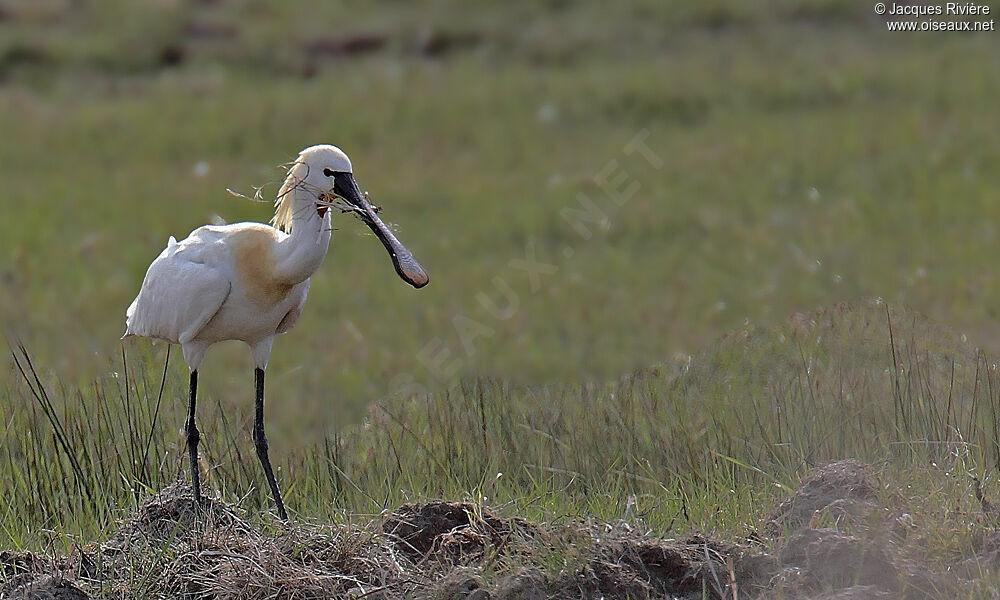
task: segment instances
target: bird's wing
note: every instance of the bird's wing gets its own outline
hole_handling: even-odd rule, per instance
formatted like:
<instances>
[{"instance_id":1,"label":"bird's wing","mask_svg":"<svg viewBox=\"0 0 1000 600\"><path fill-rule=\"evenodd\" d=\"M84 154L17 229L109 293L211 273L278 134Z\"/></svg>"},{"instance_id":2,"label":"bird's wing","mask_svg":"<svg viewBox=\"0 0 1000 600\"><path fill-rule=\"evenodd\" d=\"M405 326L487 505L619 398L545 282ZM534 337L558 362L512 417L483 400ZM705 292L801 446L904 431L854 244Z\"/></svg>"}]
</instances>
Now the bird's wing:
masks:
<instances>
[{"instance_id":1,"label":"bird's wing","mask_svg":"<svg viewBox=\"0 0 1000 600\"><path fill-rule=\"evenodd\" d=\"M171 237L166 248L150 265L139 293L126 312L126 336L137 335L160 339L174 343L184 343L194 338L219 310L231 291L231 279L216 257L220 248L216 243L219 237L207 228L200 228L180 243Z\"/></svg>"},{"instance_id":2,"label":"bird's wing","mask_svg":"<svg viewBox=\"0 0 1000 600\"><path fill-rule=\"evenodd\" d=\"M300 316L304 307L309 289L310 281L308 279L304 282L304 286L299 303L286 314L278 325L276 331L277 334L282 334L292 329Z\"/></svg>"}]
</instances>

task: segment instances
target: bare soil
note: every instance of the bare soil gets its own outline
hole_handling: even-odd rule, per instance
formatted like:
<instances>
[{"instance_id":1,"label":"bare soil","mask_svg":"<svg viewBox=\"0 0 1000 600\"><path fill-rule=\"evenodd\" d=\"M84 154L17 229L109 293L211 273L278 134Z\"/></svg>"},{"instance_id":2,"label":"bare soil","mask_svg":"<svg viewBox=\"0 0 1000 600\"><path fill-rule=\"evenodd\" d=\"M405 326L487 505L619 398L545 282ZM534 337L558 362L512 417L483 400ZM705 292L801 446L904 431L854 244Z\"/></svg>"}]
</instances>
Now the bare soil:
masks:
<instances>
[{"instance_id":1,"label":"bare soil","mask_svg":"<svg viewBox=\"0 0 1000 600\"><path fill-rule=\"evenodd\" d=\"M251 527L236 508L211 499L198 508L187 486L177 482L153 496L107 540L64 557L47 557L31 553L0 552L0 599L58 599L176 597L199 598L330 598L500 600L666 598L911 599L946 597L963 582L1000 567L1000 536L987 517L977 520L983 528L979 553L957 561L953 568L937 570L919 560L920 553L898 527L903 510L879 505L880 483L866 466L850 459L814 469L795 492L775 507L761 528L770 538L738 543L697 535L665 540L636 532L626 523L581 522L560 526L499 517L487 508L470 503L443 501L405 505L362 527L301 524L279 525L270 534Z\"/></svg>"}]
</instances>

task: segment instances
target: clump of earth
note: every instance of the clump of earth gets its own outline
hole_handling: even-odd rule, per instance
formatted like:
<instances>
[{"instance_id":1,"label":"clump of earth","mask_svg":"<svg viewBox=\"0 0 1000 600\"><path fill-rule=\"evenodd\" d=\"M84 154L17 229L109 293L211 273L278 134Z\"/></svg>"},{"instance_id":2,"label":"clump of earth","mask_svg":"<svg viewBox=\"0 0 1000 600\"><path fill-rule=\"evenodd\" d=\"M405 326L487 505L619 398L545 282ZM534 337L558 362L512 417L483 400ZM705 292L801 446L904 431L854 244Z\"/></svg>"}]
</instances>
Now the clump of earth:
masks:
<instances>
[{"instance_id":1,"label":"clump of earth","mask_svg":"<svg viewBox=\"0 0 1000 600\"><path fill-rule=\"evenodd\" d=\"M47 557L31 553L0 552L0 599L84 600L89 598L170 597L215 598L332 598L486 600L707 598L868 599L929 599L1000 566L1000 532L987 530L989 519L981 519L983 547L948 570L937 570L921 562L919 549L906 542L914 524L904 508L881 505L883 486L866 465L849 459L821 466L809 473L796 490L772 509L754 542L732 542L697 534L665 540L635 531L628 523L579 522L560 526L501 516L473 503L439 501L405 505L362 527L287 525L276 534L265 534L250 525L238 509L215 500L197 507L189 487L177 482L154 495L107 540L65 557ZM563 567L553 572L552 552L559 552Z\"/></svg>"}]
</instances>

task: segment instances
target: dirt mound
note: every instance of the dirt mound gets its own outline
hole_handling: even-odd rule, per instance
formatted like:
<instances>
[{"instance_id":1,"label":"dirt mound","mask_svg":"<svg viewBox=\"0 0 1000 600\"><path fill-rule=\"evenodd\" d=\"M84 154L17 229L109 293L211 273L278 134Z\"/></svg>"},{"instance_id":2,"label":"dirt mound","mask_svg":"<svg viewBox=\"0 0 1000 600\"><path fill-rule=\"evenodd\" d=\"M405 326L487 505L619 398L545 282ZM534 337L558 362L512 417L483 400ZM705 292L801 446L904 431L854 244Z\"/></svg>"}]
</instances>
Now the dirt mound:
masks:
<instances>
[{"instance_id":1,"label":"dirt mound","mask_svg":"<svg viewBox=\"0 0 1000 600\"><path fill-rule=\"evenodd\" d=\"M779 571L770 583L770 590L793 597L856 598L927 598L951 575L935 574L919 563L915 549L898 545L893 538L899 524L899 510L893 511L879 503L877 498L881 486L868 467L854 460L845 460L821 466L810 472L796 491L774 508L765 523L765 529L773 535L781 535L783 543L774 549ZM816 524L825 512L834 518L834 522L855 531L851 534L840 529L817 528Z\"/></svg>"},{"instance_id":2,"label":"dirt mound","mask_svg":"<svg viewBox=\"0 0 1000 600\"><path fill-rule=\"evenodd\" d=\"M900 575L885 544L870 544L854 536L846 535L831 529L803 529L793 533L780 551L779 560L783 568L793 568L801 575L799 584L816 590L847 587L857 584L874 586L896 592L900 587Z\"/></svg>"},{"instance_id":3,"label":"dirt mound","mask_svg":"<svg viewBox=\"0 0 1000 600\"><path fill-rule=\"evenodd\" d=\"M91 597L70 581L58 576L44 575L26 584L16 588L7 596L0 591L0 597L7 598L11 600L89 600Z\"/></svg>"},{"instance_id":4,"label":"dirt mound","mask_svg":"<svg viewBox=\"0 0 1000 600\"><path fill-rule=\"evenodd\" d=\"M589 565L595 576L596 590L608 597L620 597L623 590L628 590L627 597L643 598L685 596L692 595L700 597L705 589L714 597L731 598L734 581L745 591L759 588L769 580L777 567L773 558L744 547L699 535L694 535L676 540L661 540L641 538L631 534L626 537L602 541L596 551L598 558Z\"/></svg>"},{"instance_id":5,"label":"dirt mound","mask_svg":"<svg viewBox=\"0 0 1000 600\"><path fill-rule=\"evenodd\" d=\"M114 536L103 545L105 550L123 549L136 543L159 545L213 530L246 536L256 536L255 531L246 523L235 509L225 504L209 498L203 498L201 503L196 502L191 487L185 483L175 482L146 500L134 516L122 524Z\"/></svg>"},{"instance_id":6,"label":"dirt mound","mask_svg":"<svg viewBox=\"0 0 1000 600\"><path fill-rule=\"evenodd\" d=\"M520 535L530 535L537 532L528 522L520 519L505 520L497 517L481 507L467 502L439 502L403 505L386 518L382 525L382 531L394 541L397 549L412 559L419 560L432 556L452 562L474 561L480 559L487 548L499 553L504 551L513 537Z\"/></svg>"},{"instance_id":7,"label":"dirt mound","mask_svg":"<svg viewBox=\"0 0 1000 600\"><path fill-rule=\"evenodd\" d=\"M696 535L682 540L650 540L631 537L617 538L605 534L594 548L595 557L578 569L564 572L547 586L552 598L630 598L693 597L732 598L731 588L737 570L731 554L719 551L723 544Z\"/></svg>"},{"instance_id":8,"label":"dirt mound","mask_svg":"<svg viewBox=\"0 0 1000 600\"><path fill-rule=\"evenodd\" d=\"M561 528L544 527L519 519L503 519L474 504L453 501L403 505L383 520L382 529L400 554L407 556L415 565L427 568L432 562L470 566L448 572L434 590L433 597L458 598L486 597L486 587L479 573L483 568L504 563L504 557L518 563L531 563L538 546L588 547L586 558L576 567L548 576L535 566L524 567L498 581L491 592L495 598L627 598L631 599L698 596L708 589L710 597L731 597L731 581L737 580L752 588L768 581L775 570L775 560L752 553L741 547L701 536L693 536L680 540L661 540L637 534L624 524L614 527L599 523L577 523Z\"/></svg>"},{"instance_id":9,"label":"dirt mound","mask_svg":"<svg viewBox=\"0 0 1000 600\"><path fill-rule=\"evenodd\" d=\"M91 598L71 581L73 570L66 559L50 560L29 552L23 553L0 552L0 598L14 600L85 600Z\"/></svg>"},{"instance_id":10,"label":"dirt mound","mask_svg":"<svg viewBox=\"0 0 1000 600\"><path fill-rule=\"evenodd\" d=\"M159 574L150 584L151 591L173 597L191 597L220 599L305 597L310 598L340 597L350 594L377 597L377 592L386 588L387 579L400 579L402 589L408 583L402 578L403 570L395 561L385 543L363 530L325 526L285 526L277 536L267 536L251 526L237 509L217 501L207 500L197 505L189 485L176 483L148 499L134 517L125 522L114 536L100 547L102 568L94 577L102 581L115 580L124 567Z\"/></svg>"},{"instance_id":11,"label":"dirt mound","mask_svg":"<svg viewBox=\"0 0 1000 600\"><path fill-rule=\"evenodd\" d=\"M373 544L365 532L337 530L329 528L302 529L271 538L261 536L221 535L217 532L205 534L180 549L178 554L157 557L155 563L163 573L156 585L171 596L225 599L252 598L286 598L299 597L314 598L341 597L351 593L356 595L371 594L383 588L387 578L400 579L403 572L383 549L382 544Z\"/></svg>"},{"instance_id":12,"label":"dirt mound","mask_svg":"<svg viewBox=\"0 0 1000 600\"><path fill-rule=\"evenodd\" d=\"M17 553L2 551L0 554L0 575L5 580L21 575L40 572L46 568L52 561L39 556L31 552ZM0 592L4 589L0 587Z\"/></svg>"},{"instance_id":13,"label":"dirt mound","mask_svg":"<svg viewBox=\"0 0 1000 600\"><path fill-rule=\"evenodd\" d=\"M806 478L792 495L777 505L767 519L765 530L773 536L805 526L819 513L827 510L836 520L848 516L857 516L878 507L877 496L880 486L878 481L867 466L855 460L849 459L817 467Z\"/></svg>"},{"instance_id":14,"label":"dirt mound","mask_svg":"<svg viewBox=\"0 0 1000 600\"><path fill-rule=\"evenodd\" d=\"M500 579L493 593L494 600L543 600L548 597L546 577L539 571L531 568L521 570L513 575L509 575Z\"/></svg>"},{"instance_id":15,"label":"dirt mound","mask_svg":"<svg viewBox=\"0 0 1000 600\"><path fill-rule=\"evenodd\" d=\"M439 581L417 592L415 597L430 600L489 600L492 596L483 586L483 581L478 569L459 567L451 570L441 577Z\"/></svg>"},{"instance_id":16,"label":"dirt mound","mask_svg":"<svg viewBox=\"0 0 1000 600\"><path fill-rule=\"evenodd\" d=\"M937 569L921 552L922 529L898 536L892 528L899 511L878 505L881 486L866 466L850 460L814 469L798 489L775 507L765 525L779 528L781 535L769 541L740 544L695 534L673 540L649 535L625 522L575 522L556 526L507 517L474 503L441 501L403 505L386 516L355 526L283 524L270 534L251 526L239 509L214 500L197 505L188 486L176 483L154 495L104 543L74 553L73 557L52 559L29 553L0 553L0 598L78 599L96 597L295 598L361 597L382 600L403 598L463 600L620 599L767 598L845 600L860 598L924 599L941 590L955 590L961 581L983 582L984 573L1000 571L1000 533L982 527L978 552ZM817 527L824 510L833 515L837 528ZM852 509L869 513L840 527Z\"/></svg>"}]
</instances>

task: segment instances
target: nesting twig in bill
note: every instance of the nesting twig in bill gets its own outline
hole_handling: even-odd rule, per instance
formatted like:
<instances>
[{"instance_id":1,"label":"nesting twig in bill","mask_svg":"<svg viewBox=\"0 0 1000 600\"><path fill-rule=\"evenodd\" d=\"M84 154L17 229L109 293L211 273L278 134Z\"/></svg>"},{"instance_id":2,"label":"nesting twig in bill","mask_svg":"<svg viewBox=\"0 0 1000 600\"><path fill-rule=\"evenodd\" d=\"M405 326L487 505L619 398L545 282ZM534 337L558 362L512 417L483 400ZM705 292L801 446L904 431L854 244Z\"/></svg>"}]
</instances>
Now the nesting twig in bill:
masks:
<instances>
[{"instance_id":1,"label":"nesting twig in bill","mask_svg":"<svg viewBox=\"0 0 1000 600\"><path fill-rule=\"evenodd\" d=\"M341 213L353 213L359 216L365 216L364 210L360 207L354 206L337 200L347 200L332 192L321 193L318 197L320 204L340 210ZM365 198L369 203L376 214L381 212L382 208L371 203L369 194L366 190L363 194Z\"/></svg>"}]
</instances>

